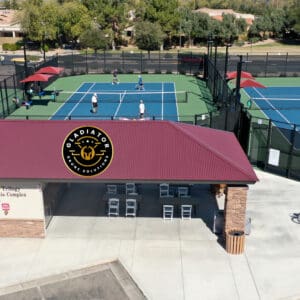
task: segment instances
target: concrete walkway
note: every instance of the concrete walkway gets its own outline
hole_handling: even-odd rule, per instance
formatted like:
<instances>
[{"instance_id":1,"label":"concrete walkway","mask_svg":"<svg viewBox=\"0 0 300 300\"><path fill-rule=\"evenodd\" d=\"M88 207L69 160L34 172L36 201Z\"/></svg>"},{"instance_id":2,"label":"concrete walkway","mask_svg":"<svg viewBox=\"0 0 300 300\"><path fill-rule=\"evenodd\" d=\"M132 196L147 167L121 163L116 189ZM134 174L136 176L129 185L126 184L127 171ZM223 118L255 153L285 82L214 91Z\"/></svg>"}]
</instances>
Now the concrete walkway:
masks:
<instances>
[{"instance_id":1,"label":"concrete walkway","mask_svg":"<svg viewBox=\"0 0 300 300\"><path fill-rule=\"evenodd\" d=\"M149 300L183 300L202 299L206 300L265 299L275 300L300 299L300 225L292 222L288 214L300 211L300 183L260 171L256 171L261 182L249 187L248 212L252 219L252 230L250 235L246 237L246 249L244 255L229 255L218 242L205 217L188 220L175 219L171 221L164 221L158 217L118 218L108 218L104 216L55 216L49 226L46 239L0 239L0 295L8 291L5 287L41 277L54 275L69 271L115 260L120 261Z\"/></svg>"}]
</instances>

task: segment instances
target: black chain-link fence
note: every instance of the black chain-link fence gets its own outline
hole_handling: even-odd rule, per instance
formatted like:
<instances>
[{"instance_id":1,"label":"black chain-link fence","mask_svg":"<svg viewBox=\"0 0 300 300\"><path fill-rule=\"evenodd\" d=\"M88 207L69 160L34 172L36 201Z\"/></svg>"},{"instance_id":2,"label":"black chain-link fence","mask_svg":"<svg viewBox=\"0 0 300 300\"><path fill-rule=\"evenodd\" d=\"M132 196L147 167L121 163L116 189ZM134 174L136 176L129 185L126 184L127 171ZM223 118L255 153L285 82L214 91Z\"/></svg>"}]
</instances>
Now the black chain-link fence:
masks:
<instances>
[{"instance_id":1,"label":"black chain-link fence","mask_svg":"<svg viewBox=\"0 0 300 300\"><path fill-rule=\"evenodd\" d=\"M15 64L15 69L16 71L14 75L9 76L5 78L0 81L0 118L4 118L6 117L16 110L21 103L18 104L13 102L12 99L15 97L19 99L24 99L24 92L26 88L24 84L19 82L26 77L25 69L23 64ZM53 57L49 58L44 62L35 63L31 63L27 65L27 74L30 75L34 73L37 70L42 67L49 66L58 66L58 56ZM52 83L55 78L50 78L48 82L42 83L44 89L45 88Z\"/></svg>"},{"instance_id":2,"label":"black chain-link fence","mask_svg":"<svg viewBox=\"0 0 300 300\"><path fill-rule=\"evenodd\" d=\"M255 77L300 77L300 55L292 55L288 53L267 53L263 55L253 54L249 53L245 53L243 56L243 61L245 62L243 65L243 71L249 72ZM237 71L237 65L240 59L239 55L228 55L227 67L226 64L226 55L220 52L217 56L217 67L220 73L224 76L225 66L226 66L227 71ZM212 56L214 57L214 53Z\"/></svg>"},{"instance_id":3,"label":"black chain-link fence","mask_svg":"<svg viewBox=\"0 0 300 300\"><path fill-rule=\"evenodd\" d=\"M299 125L295 124L281 123L276 121L276 125L271 121L273 120L259 118L248 115L249 127L249 132L247 144L247 152L250 162L268 171L291 178L300 179L300 140Z\"/></svg>"},{"instance_id":4,"label":"black chain-link fence","mask_svg":"<svg viewBox=\"0 0 300 300\"><path fill-rule=\"evenodd\" d=\"M120 52L116 53L105 51L94 53L74 54L59 56L59 66L64 67L66 75L102 73L112 73L113 69L117 69L119 73L124 73L128 74L133 73L169 73L192 74L197 74L202 73L204 60L203 54L188 52L179 52L175 53L161 52Z\"/></svg>"},{"instance_id":5,"label":"black chain-link fence","mask_svg":"<svg viewBox=\"0 0 300 300\"><path fill-rule=\"evenodd\" d=\"M219 55L211 48L205 64L205 76L207 80L207 85L213 96L213 100L216 106L216 111L205 115L195 116L195 124L234 132L238 138L251 163L271 172L295 179L300 179L300 120L298 124L282 123L277 121L253 117L240 103L238 98L233 91L228 86L226 80L226 71L230 71L237 70L237 66L241 58L240 56L233 56ZM300 56L285 54L271 54L265 55L243 55L243 62L248 62L243 65L243 70L249 72L254 76L269 77L283 77L287 76L294 77L300 76Z\"/></svg>"}]
</instances>

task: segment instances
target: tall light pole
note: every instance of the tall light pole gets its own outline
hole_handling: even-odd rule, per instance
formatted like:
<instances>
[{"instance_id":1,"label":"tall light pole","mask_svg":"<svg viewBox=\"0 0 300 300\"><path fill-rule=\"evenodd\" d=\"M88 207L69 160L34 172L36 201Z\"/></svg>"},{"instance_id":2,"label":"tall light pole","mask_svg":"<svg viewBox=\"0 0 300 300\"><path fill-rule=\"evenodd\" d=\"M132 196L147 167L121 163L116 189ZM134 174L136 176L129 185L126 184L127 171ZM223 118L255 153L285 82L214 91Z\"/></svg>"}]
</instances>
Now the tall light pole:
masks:
<instances>
[{"instance_id":1,"label":"tall light pole","mask_svg":"<svg viewBox=\"0 0 300 300\"><path fill-rule=\"evenodd\" d=\"M214 49L215 47L214 56L214 69L213 67L214 72L214 76L213 93L213 98L215 101L217 90L216 86L217 76L217 54L218 40L216 36L214 39Z\"/></svg>"},{"instance_id":2,"label":"tall light pole","mask_svg":"<svg viewBox=\"0 0 300 300\"><path fill-rule=\"evenodd\" d=\"M212 53L212 45L213 43L212 36L213 35L209 34L207 40L207 56L210 57Z\"/></svg>"},{"instance_id":3,"label":"tall light pole","mask_svg":"<svg viewBox=\"0 0 300 300\"><path fill-rule=\"evenodd\" d=\"M229 47L233 46L230 44L232 43L226 43L225 46L226 47L225 58L224 74L224 78L226 79L227 75L228 64L229 54Z\"/></svg>"},{"instance_id":4,"label":"tall light pole","mask_svg":"<svg viewBox=\"0 0 300 300\"><path fill-rule=\"evenodd\" d=\"M181 33L181 21L180 19L180 23L179 34L179 47L181 50L181 44L182 40Z\"/></svg>"},{"instance_id":5,"label":"tall light pole","mask_svg":"<svg viewBox=\"0 0 300 300\"><path fill-rule=\"evenodd\" d=\"M42 33L42 42L41 40L43 55L44 62L46 62L46 56L45 41L46 33L45 26L45 22L43 21L42 20L41 24L43 32Z\"/></svg>"},{"instance_id":6,"label":"tall light pole","mask_svg":"<svg viewBox=\"0 0 300 300\"><path fill-rule=\"evenodd\" d=\"M23 49L24 63L24 67L25 75L27 78L28 74L28 69L27 60L26 45L27 44L26 41L26 36L24 32L23 39Z\"/></svg>"},{"instance_id":7,"label":"tall light pole","mask_svg":"<svg viewBox=\"0 0 300 300\"><path fill-rule=\"evenodd\" d=\"M240 103L240 96L241 98L240 92L240 88L241 76L243 60L243 55L238 55L240 59L239 60L237 64L237 75L236 84L235 93L235 97L236 105L239 101Z\"/></svg>"}]
</instances>

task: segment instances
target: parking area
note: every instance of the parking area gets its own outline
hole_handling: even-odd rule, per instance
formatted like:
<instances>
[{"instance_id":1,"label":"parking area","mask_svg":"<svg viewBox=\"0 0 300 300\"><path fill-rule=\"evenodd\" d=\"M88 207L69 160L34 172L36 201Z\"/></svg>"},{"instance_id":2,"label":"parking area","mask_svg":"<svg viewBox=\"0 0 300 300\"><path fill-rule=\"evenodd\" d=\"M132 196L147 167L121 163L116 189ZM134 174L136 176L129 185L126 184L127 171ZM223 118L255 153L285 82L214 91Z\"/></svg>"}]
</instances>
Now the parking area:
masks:
<instances>
[{"instance_id":1,"label":"parking area","mask_svg":"<svg viewBox=\"0 0 300 300\"><path fill-rule=\"evenodd\" d=\"M246 237L245 253L241 255L229 255L218 241L218 236L212 232L213 215L216 205L207 189L199 193L199 213L189 221L177 217L172 220L165 220L155 211L151 214L142 214L135 218L117 217L108 217L104 214L98 214L96 208L104 204L99 200L102 193L94 184L88 187L88 193L81 188L70 189L73 193L68 193L59 209L60 213L54 215L49 225L45 239L28 239L0 238L1 253L0 262L0 295L8 291L5 287L46 276L56 275L65 272L112 261L119 260L148 299L170 299L174 300L207 299L222 299L226 300L243 299L300 299L300 275L298 271L300 267L300 225L291 221L289 214L300 211L299 195L300 191L300 183L257 170L260 181L249 188L247 210L252 219L251 234Z\"/></svg>"}]
</instances>

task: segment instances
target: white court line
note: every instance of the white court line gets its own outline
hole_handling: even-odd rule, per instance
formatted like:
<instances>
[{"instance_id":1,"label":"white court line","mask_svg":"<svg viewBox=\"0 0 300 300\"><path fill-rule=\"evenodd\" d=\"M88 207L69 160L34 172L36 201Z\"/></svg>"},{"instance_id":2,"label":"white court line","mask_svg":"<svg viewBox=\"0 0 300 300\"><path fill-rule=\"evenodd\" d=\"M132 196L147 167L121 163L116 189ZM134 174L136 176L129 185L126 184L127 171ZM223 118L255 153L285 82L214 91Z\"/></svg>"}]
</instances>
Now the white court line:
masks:
<instances>
[{"instance_id":1,"label":"white court line","mask_svg":"<svg viewBox=\"0 0 300 300\"><path fill-rule=\"evenodd\" d=\"M56 115L59 111L59 110L63 109L64 106L68 103L72 96L76 93L78 93L78 91L86 82L85 82L81 84L77 90L77 91L74 91L62 105L58 108L57 109L48 119L49 120ZM69 117L69 114L68 115ZM65 119L66 121L66 118Z\"/></svg>"},{"instance_id":2,"label":"white court line","mask_svg":"<svg viewBox=\"0 0 300 300\"><path fill-rule=\"evenodd\" d=\"M118 113L118 111L119 111L122 104L122 103L127 91L125 90L123 95L122 95L118 106L113 117L115 118Z\"/></svg>"},{"instance_id":3,"label":"white court line","mask_svg":"<svg viewBox=\"0 0 300 300\"><path fill-rule=\"evenodd\" d=\"M72 112L76 109L83 99L89 92L89 90L96 84L94 83L88 90L80 99L77 104L73 107L71 111L70 111L65 119L66 120L68 119Z\"/></svg>"},{"instance_id":4,"label":"white court line","mask_svg":"<svg viewBox=\"0 0 300 300\"><path fill-rule=\"evenodd\" d=\"M77 91L73 92L73 94L71 94L65 102L59 107L57 109L52 115L52 116L49 117L48 120L52 120L50 119L55 116L58 112L58 111L64 107L64 105L68 103L71 98L74 94L75 93L85 84L85 82L83 82L77 90Z\"/></svg>"},{"instance_id":5,"label":"white court line","mask_svg":"<svg viewBox=\"0 0 300 300\"><path fill-rule=\"evenodd\" d=\"M277 108L273 106L266 97L255 88L253 89L261 96L262 100L266 101L280 116L284 119L287 123L292 124L281 112L276 109Z\"/></svg>"},{"instance_id":6,"label":"white court line","mask_svg":"<svg viewBox=\"0 0 300 300\"><path fill-rule=\"evenodd\" d=\"M173 86L175 101L177 116L177 121L179 121L179 117L178 106L177 98L176 91L175 83L173 81Z\"/></svg>"}]
</instances>

